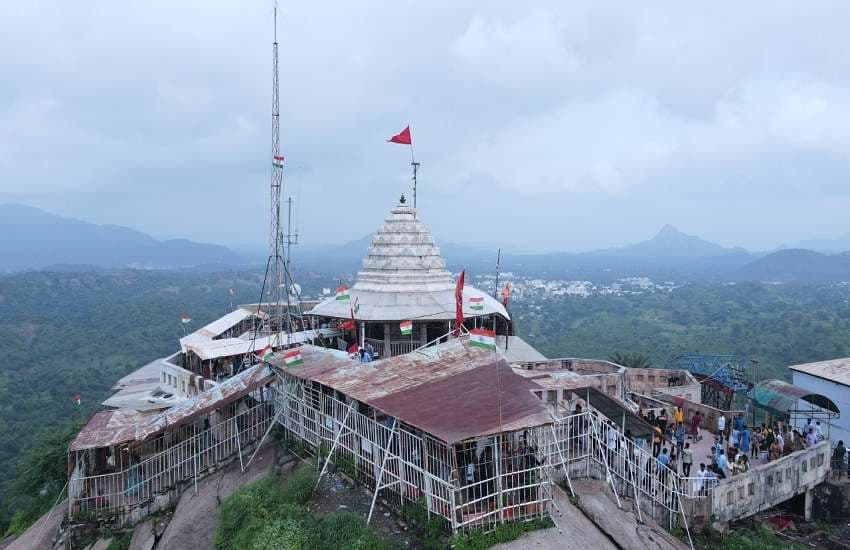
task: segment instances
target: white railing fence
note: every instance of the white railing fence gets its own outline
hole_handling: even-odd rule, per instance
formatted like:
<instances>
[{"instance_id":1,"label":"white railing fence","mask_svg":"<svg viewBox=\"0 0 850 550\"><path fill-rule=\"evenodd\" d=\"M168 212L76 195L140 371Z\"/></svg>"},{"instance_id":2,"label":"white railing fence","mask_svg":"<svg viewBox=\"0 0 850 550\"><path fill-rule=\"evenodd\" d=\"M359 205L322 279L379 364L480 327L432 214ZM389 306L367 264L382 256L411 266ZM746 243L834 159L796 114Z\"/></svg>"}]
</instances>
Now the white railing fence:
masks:
<instances>
[{"instance_id":1,"label":"white railing fence","mask_svg":"<svg viewBox=\"0 0 850 550\"><path fill-rule=\"evenodd\" d=\"M122 516L135 507L149 503L158 495L165 493L183 483L196 479L212 467L233 459L247 446L260 439L272 420L274 413L271 403L258 403L243 412L220 422L211 428L195 433L178 442L152 454L145 453L145 449L151 449L154 443L147 443L133 450L134 458L129 466L119 471L97 475L84 475L91 466L95 450L74 452L71 456L75 466L68 487L69 511L72 520L93 520Z\"/></svg>"}]
</instances>

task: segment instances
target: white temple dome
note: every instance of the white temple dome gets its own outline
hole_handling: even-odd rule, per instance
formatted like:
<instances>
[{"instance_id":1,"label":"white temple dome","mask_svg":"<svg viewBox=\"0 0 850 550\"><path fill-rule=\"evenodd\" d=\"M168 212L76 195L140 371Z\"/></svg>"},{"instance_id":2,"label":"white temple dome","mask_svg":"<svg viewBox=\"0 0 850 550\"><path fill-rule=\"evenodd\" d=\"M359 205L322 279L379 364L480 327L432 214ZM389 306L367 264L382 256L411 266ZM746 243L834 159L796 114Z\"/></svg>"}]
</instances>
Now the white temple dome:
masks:
<instances>
[{"instance_id":1,"label":"white temple dome","mask_svg":"<svg viewBox=\"0 0 850 550\"><path fill-rule=\"evenodd\" d=\"M350 301L331 298L319 304L308 314L350 319L352 305L356 299L360 309L357 320L450 320L455 318L455 283L428 229L417 219L415 209L406 204L403 197L374 235L362 267L350 292ZM464 315L468 317L496 314L509 318L502 304L490 296L467 285L464 289ZM484 309L476 311L468 310L469 297L484 297Z\"/></svg>"}]
</instances>

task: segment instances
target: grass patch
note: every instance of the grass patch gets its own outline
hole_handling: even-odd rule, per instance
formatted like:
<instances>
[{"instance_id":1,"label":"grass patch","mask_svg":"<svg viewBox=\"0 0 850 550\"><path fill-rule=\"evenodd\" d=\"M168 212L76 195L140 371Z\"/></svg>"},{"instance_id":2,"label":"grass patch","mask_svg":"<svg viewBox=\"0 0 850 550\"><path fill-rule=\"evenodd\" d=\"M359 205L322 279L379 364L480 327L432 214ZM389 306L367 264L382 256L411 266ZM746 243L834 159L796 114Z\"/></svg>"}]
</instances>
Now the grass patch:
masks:
<instances>
[{"instance_id":1,"label":"grass patch","mask_svg":"<svg viewBox=\"0 0 850 550\"><path fill-rule=\"evenodd\" d=\"M720 539L703 534L695 536L693 541L695 548L702 550L774 550L778 548L785 550L801 550L806 547L790 541L777 535L769 529L762 527L738 529Z\"/></svg>"},{"instance_id":2,"label":"grass patch","mask_svg":"<svg viewBox=\"0 0 850 550\"><path fill-rule=\"evenodd\" d=\"M311 465L302 465L288 477L270 476L236 491L222 503L219 515L220 521L215 535L214 546L216 550L307 550L317 549L389 550L393 547L386 541L369 531L363 519L353 513L332 513L317 520L306 510L306 504L310 501L317 478L316 469Z\"/></svg>"},{"instance_id":3,"label":"grass patch","mask_svg":"<svg viewBox=\"0 0 850 550\"><path fill-rule=\"evenodd\" d=\"M494 545L515 540L527 532L539 529L549 528L554 526L553 522L548 518L524 522L515 522L499 525L492 531L488 532L478 531L467 533L454 535L450 540L451 546L454 550L484 550Z\"/></svg>"}]
</instances>

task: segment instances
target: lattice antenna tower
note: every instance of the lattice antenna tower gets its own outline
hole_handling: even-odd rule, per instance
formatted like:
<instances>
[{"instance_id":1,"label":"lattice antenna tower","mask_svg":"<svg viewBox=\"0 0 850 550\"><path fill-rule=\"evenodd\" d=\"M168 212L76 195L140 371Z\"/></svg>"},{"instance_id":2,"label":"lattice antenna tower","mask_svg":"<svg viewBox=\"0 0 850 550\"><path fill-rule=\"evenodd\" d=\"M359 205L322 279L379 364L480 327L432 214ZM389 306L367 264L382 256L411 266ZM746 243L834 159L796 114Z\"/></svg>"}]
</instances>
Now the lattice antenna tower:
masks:
<instances>
[{"instance_id":1,"label":"lattice antenna tower","mask_svg":"<svg viewBox=\"0 0 850 550\"><path fill-rule=\"evenodd\" d=\"M280 152L279 98L279 63L277 33L277 4L275 1L274 12L273 71L272 118L272 162L270 192L270 231L269 238L270 254L267 272L267 280L269 308L269 328L273 336L270 344L274 347L280 346L278 335L284 328L284 310L282 305L287 293L284 260L284 244L281 226L281 200L283 188L283 158Z\"/></svg>"}]
</instances>

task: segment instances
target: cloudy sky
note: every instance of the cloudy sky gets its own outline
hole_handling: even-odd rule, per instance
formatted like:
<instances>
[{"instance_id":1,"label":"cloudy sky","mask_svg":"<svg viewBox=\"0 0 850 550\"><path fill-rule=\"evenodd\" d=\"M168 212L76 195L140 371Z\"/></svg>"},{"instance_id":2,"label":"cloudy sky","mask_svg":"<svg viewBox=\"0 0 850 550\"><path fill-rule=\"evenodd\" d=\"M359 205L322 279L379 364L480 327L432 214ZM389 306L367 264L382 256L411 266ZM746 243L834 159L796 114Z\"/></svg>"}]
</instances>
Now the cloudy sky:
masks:
<instances>
[{"instance_id":1,"label":"cloudy sky","mask_svg":"<svg viewBox=\"0 0 850 550\"><path fill-rule=\"evenodd\" d=\"M643 240L667 223L720 243L763 249L798 240L850 232L850 102L850 2L736 2L656 2L637 8L635 2L430 2L362 0L358 2L282 2L279 20L282 148L287 158L286 193L299 198L299 226L304 244L343 242L373 231L409 184L409 156L404 147L384 142L410 122L421 171L419 208L423 219L440 239L534 249L583 250ZM228 243L265 243L269 177L272 1L99 2L3 2L0 6L0 202L15 201L95 222L127 225L160 236Z\"/></svg>"}]
</instances>

